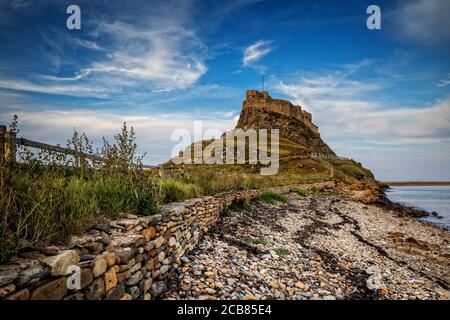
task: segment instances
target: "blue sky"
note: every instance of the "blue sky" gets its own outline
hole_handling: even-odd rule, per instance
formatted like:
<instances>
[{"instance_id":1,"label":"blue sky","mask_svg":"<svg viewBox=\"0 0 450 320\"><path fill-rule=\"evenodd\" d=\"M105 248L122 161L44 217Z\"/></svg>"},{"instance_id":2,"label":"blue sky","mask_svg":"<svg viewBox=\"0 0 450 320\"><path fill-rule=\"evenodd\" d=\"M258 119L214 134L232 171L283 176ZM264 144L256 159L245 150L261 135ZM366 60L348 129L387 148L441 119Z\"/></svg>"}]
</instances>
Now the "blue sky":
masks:
<instances>
[{"instance_id":1,"label":"blue sky","mask_svg":"<svg viewBox=\"0 0 450 320\"><path fill-rule=\"evenodd\" d=\"M369 1L360 0L318 1L106 1L12 0L0 0L0 122L5 124L14 112L19 115L22 136L50 143L65 143L73 127L86 132L97 144L102 136L111 137L125 120L136 128L140 152L147 152L145 163L157 163L167 160L176 141L171 141L171 133L178 128L193 129L194 120L201 120L205 129L213 128L225 131L234 127L247 89L260 87L261 75L265 74L266 86L273 97L288 99L310 110L324 140L340 155L352 157L374 171L378 179L423 179L450 180L450 4L448 0ZM381 8L382 30L368 30L366 8L375 3ZM81 7L81 30L68 30L66 9L72 3Z\"/></svg>"}]
</instances>

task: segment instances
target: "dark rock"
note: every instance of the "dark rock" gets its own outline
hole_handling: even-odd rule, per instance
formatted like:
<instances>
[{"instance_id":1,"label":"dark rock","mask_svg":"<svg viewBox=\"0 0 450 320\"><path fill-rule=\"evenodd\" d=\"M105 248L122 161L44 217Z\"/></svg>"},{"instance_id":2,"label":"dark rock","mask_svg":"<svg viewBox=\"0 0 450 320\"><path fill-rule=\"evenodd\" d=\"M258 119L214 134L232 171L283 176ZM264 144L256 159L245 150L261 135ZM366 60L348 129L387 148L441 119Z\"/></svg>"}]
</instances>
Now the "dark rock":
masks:
<instances>
[{"instance_id":1,"label":"dark rock","mask_svg":"<svg viewBox=\"0 0 450 320\"><path fill-rule=\"evenodd\" d=\"M16 292L6 297L5 300L28 300L30 296L30 293L28 289L23 289L21 290Z\"/></svg>"},{"instance_id":2,"label":"dark rock","mask_svg":"<svg viewBox=\"0 0 450 320\"><path fill-rule=\"evenodd\" d=\"M18 276L18 271L17 269L14 269L10 270L0 271L0 287L4 286L13 282Z\"/></svg>"},{"instance_id":3,"label":"dark rock","mask_svg":"<svg viewBox=\"0 0 450 320\"><path fill-rule=\"evenodd\" d=\"M97 256L95 255L80 255L80 262L89 261L90 261L94 260Z\"/></svg>"},{"instance_id":4,"label":"dark rock","mask_svg":"<svg viewBox=\"0 0 450 320\"><path fill-rule=\"evenodd\" d=\"M18 278L14 282L16 286L21 287L25 285L31 286L35 284L45 277L49 274L51 270L49 266L40 263L36 263L28 268L20 271L18 275Z\"/></svg>"},{"instance_id":5,"label":"dark rock","mask_svg":"<svg viewBox=\"0 0 450 320\"><path fill-rule=\"evenodd\" d=\"M135 259L136 263L142 262L143 260L143 255L141 254L137 254L139 255L136 255Z\"/></svg>"},{"instance_id":6,"label":"dark rock","mask_svg":"<svg viewBox=\"0 0 450 320\"><path fill-rule=\"evenodd\" d=\"M39 251L46 255L55 255L59 253L60 251L60 249L56 246L48 246L46 247L38 248Z\"/></svg>"},{"instance_id":7,"label":"dark rock","mask_svg":"<svg viewBox=\"0 0 450 320\"><path fill-rule=\"evenodd\" d=\"M67 285L67 279L64 277L53 281L52 281L39 287L32 292L30 300L60 300L64 297L68 290Z\"/></svg>"},{"instance_id":8,"label":"dark rock","mask_svg":"<svg viewBox=\"0 0 450 320\"><path fill-rule=\"evenodd\" d=\"M143 278L143 274L139 271L130 276L126 281L126 285L129 286L133 286L140 282Z\"/></svg>"},{"instance_id":9,"label":"dark rock","mask_svg":"<svg viewBox=\"0 0 450 320\"><path fill-rule=\"evenodd\" d=\"M9 284L0 288L0 298L2 298L10 294L15 291L16 288L14 284Z\"/></svg>"},{"instance_id":10,"label":"dark rock","mask_svg":"<svg viewBox=\"0 0 450 320\"><path fill-rule=\"evenodd\" d=\"M430 213L432 214L431 215L439 219L440 219L444 218L435 211L434 211Z\"/></svg>"},{"instance_id":11,"label":"dark rock","mask_svg":"<svg viewBox=\"0 0 450 320\"><path fill-rule=\"evenodd\" d=\"M90 253L97 254L101 253L104 249L104 247L103 243L99 242L92 242L90 243L85 245L85 248L89 250Z\"/></svg>"},{"instance_id":12,"label":"dark rock","mask_svg":"<svg viewBox=\"0 0 450 320\"><path fill-rule=\"evenodd\" d=\"M100 298L105 292L105 288L104 281L102 278L98 278L89 286L84 290L84 292L86 300L96 300Z\"/></svg>"},{"instance_id":13,"label":"dark rock","mask_svg":"<svg viewBox=\"0 0 450 320\"><path fill-rule=\"evenodd\" d=\"M133 250L128 248L129 249L125 249L117 250L115 252L116 256L119 257L120 261L121 264L125 264L129 262L134 256L134 252Z\"/></svg>"},{"instance_id":14,"label":"dark rock","mask_svg":"<svg viewBox=\"0 0 450 320\"><path fill-rule=\"evenodd\" d=\"M106 294L105 300L120 300L120 299L125 293L125 285L118 285L118 286L108 291Z\"/></svg>"},{"instance_id":15,"label":"dark rock","mask_svg":"<svg viewBox=\"0 0 450 320\"><path fill-rule=\"evenodd\" d=\"M102 244L106 245L107 247L110 243L111 245L112 240L110 236L104 232L101 232L101 240Z\"/></svg>"},{"instance_id":16,"label":"dark rock","mask_svg":"<svg viewBox=\"0 0 450 320\"><path fill-rule=\"evenodd\" d=\"M94 279L92 271L89 269L82 269L80 275L80 289L84 289L85 288L92 283Z\"/></svg>"},{"instance_id":17,"label":"dark rock","mask_svg":"<svg viewBox=\"0 0 450 320\"><path fill-rule=\"evenodd\" d=\"M64 300L84 300L84 296L83 293L79 292L78 293L70 295L64 298Z\"/></svg>"},{"instance_id":18,"label":"dark rock","mask_svg":"<svg viewBox=\"0 0 450 320\"><path fill-rule=\"evenodd\" d=\"M108 234L110 233L110 223L106 218L104 221L98 222L94 225L93 224L92 229L98 229L96 230L102 231Z\"/></svg>"},{"instance_id":19,"label":"dark rock","mask_svg":"<svg viewBox=\"0 0 450 320\"><path fill-rule=\"evenodd\" d=\"M20 256L25 258L32 259L41 259L46 257L47 256L39 251L27 251L25 252L20 253Z\"/></svg>"},{"instance_id":20,"label":"dark rock","mask_svg":"<svg viewBox=\"0 0 450 320\"><path fill-rule=\"evenodd\" d=\"M138 286L131 286L133 287L128 287L126 290L126 292L130 294L134 300L138 299L140 295L140 291Z\"/></svg>"},{"instance_id":21,"label":"dark rock","mask_svg":"<svg viewBox=\"0 0 450 320\"><path fill-rule=\"evenodd\" d=\"M167 291L167 287L165 282L163 281L154 281L151 286L150 293L152 297L157 297L163 293L163 292Z\"/></svg>"}]
</instances>

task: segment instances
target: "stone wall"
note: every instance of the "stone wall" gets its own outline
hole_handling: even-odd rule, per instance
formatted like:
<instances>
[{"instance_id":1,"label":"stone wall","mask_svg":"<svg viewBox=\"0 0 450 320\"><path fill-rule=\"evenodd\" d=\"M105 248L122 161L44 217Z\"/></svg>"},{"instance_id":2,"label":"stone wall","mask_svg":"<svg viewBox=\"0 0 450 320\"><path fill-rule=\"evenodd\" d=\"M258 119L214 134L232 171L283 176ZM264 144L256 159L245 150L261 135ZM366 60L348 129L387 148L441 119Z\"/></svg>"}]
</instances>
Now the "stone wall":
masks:
<instances>
[{"instance_id":1,"label":"stone wall","mask_svg":"<svg viewBox=\"0 0 450 320\"><path fill-rule=\"evenodd\" d=\"M272 99L267 91L261 92L254 90L248 90L246 93L246 99L243 103L243 109L253 108L281 114L285 116L291 117L303 122L309 129L318 134L318 127L312 123L312 117L311 113L306 112L299 106L295 106L288 101L279 99Z\"/></svg>"},{"instance_id":2,"label":"stone wall","mask_svg":"<svg viewBox=\"0 0 450 320\"><path fill-rule=\"evenodd\" d=\"M0 299L11 300L46 300L50 299L85 300L113 300L150 299L155 298L166 290L166 278L187 259L183 256L194 249L200 238L218 219L223 209L231 204L255 197L261 191L253 190L227 193L164 205L157 215L142 217L127 215L121 219L112 221L106 220L97 222L85 235L72 237L68 245L30 248L8 264L0 265ZM69 270L77 265L80 277L79 288L69 289L68 282L72 277ZM331 188L335 185L331 183L311 185L305 187L318 189ZM274 191L287 192L292 186L269 189Z\"/></svg>"},{"instance_id":3,"label":"stone wall","mask_svg":"<svg viewBox=\"0 0 450 320\"><path fill-rule=\"evenodd\" d=\"M40 299L149 299L160 294L165 288L164 281L171 271L179 266L185 253L194 248L202 233L207 231L210 226L214 224L223 208L239 198L252 196L256 191L243 191L198 199L194 199L181 203L175 203L163 206L158 214L146 217L138 217L130 215L122 219L114 221L104 221L96 225L83 236L72 237L69 245L38 248L22 253L19 258L6 265L0 265L0 298L13 300ZM68 269L72 264L81 268L81 290L69 290L67 286Z\"/></svg>"}]
</instances>

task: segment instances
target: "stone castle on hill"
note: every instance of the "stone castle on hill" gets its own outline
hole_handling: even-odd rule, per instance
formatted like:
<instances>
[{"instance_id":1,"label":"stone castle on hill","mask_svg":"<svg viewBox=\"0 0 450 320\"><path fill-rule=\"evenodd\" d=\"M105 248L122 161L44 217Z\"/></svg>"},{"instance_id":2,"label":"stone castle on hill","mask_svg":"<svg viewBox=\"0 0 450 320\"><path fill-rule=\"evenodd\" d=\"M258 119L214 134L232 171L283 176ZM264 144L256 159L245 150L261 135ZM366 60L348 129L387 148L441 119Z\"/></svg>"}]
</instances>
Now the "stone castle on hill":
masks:
<instances>
[{"instance_id":1,"label":"stone castle on hill","mask_svg":"<svg viewBox=\"0 0 450 320\"><path fill-rule=\"evenodd\" d=\"M297 106L288 101L279 99L272 99L269 95L267 91L260 92L256 90L247 90L246 95L246 99L243 103L243 110L249 111L256 110L261 110L269 112L277 113L285 116L294 118L302 122L312 131L318 135L318 127L312 123L312 114L302 109L301 106Z\"/></svg>"}]
</instances>

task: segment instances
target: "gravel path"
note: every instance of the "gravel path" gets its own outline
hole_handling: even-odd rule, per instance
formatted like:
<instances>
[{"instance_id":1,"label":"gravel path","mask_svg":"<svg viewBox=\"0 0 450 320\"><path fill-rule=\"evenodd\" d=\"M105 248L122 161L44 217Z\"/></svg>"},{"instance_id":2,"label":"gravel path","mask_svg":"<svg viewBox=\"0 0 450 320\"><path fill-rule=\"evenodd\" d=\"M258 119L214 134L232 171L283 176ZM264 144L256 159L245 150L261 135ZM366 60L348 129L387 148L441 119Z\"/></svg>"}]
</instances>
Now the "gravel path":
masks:
<instances>
[{"instance_id":1,"label":"gravel path","mask_svg":"<svg viewBox=\"0 0 450 320\"><path fill-rule=\"evenodd\" d=\"M354 202L341 200L337 197L316 195L304 198L290 192L288 203L270 204L255 204L247 211L232 213L222 218L213 230L203 238L196 249L183 259L184 264L169 280L169 289L163 297L167 299L315 299L333 300L340 299L449 299L450 233L408 217L402 217L374 206L369 206Z\"/></svg>"}]
</instances>

